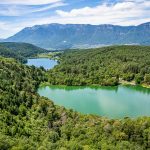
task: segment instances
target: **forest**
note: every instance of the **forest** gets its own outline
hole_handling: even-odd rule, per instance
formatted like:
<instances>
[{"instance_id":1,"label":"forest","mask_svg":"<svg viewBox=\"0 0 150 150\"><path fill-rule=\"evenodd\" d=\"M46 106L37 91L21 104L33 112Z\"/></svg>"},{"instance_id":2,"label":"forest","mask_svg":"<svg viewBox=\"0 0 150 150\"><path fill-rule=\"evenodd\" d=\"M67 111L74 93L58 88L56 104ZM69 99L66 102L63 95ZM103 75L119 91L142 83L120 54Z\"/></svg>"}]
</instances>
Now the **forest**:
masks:
<instances>
[{"instance_id":1,"label":"forest","mask_svg":"<svg viewBox=\"0 0 150 150\"><path fill-rule=\"evenodd\" d=\"M68 109L55 105L51 100L39 96L36 92L39 85L43 82L54 82L58 84L64 84L69 83L71 78L71 84L74 83L85 80L84 84L96 83L95 79L95 75L104 72L104 76L103 81L111 77L110 80L127 76L125 69L128 69L130 73L134 75L134 79L143 72L144 79L140 82L144 82L150 72L149 67L150 60L148 59L150 55L150 51L149 47L142 47L142 51L140 51L139 47L130 47L131 50L129 54L129 47L124 46L120 48L115 47L96 49L95 51L87 50L85 54L84 50L79 51L75 50L70 52L65 52L60 56L61 58L60 65L56 66L52 71L47 72L42 68L36 68L33 66L29 67L12 58L8 58L0 57L0 149L3 150L76 150L127 150L145 150L150 148L150 117L143 117L135 119L126 118L122 119L110 119L103 117L92 115L84 115ZM58 81L54 80L53 73L58 77ZM143 67L136 70L136 66L143 66ZM134 67L129 67L133 61ZM61 77L65 78L65 82L63 83ZM110 71L105 68L109 65ZM99 83L102 81L98 78ZM104 50L106 54L102 54ZM123 61L123 65L119 64ZM73 80L72 75L75 75ZM117 65L119 69L116 68ZM126 67L122 68L122 66Z\"/></svg>"},{"instance_id":2,"label":"forest","mask_svg":"<svg viewBox=\"0 0 150 150\"><path fill-rule=\"evenodd\" d=\"M48 77L48 81L50 84L57 85L93 85L102 85L106 86L111 85L117 85L121 83L123 81L133 82L136 84L144 84L149 86L150 84L150 46L109 46L111 47L106 47L94 49L74 50L70 50L66 51L60 55L60 60L59 65L55 66L54 69L48 71L47 75Z\"/></svg>"},{"instance_id":3,"label":"forest","mask_svg":"<svg viewBox=\"0 0 150 150\"><path fill-rule=\"evenodd\" d=\"M0 45L0 55L5 57L9 57L7 58L11 57L14 58L23 63L25 63L26 62L28 57L38 56L36 55L47 52L47 50L40 48L31 44L26 43L22 43L6 42L1 42Z\"/></svg>"}]
</instances>

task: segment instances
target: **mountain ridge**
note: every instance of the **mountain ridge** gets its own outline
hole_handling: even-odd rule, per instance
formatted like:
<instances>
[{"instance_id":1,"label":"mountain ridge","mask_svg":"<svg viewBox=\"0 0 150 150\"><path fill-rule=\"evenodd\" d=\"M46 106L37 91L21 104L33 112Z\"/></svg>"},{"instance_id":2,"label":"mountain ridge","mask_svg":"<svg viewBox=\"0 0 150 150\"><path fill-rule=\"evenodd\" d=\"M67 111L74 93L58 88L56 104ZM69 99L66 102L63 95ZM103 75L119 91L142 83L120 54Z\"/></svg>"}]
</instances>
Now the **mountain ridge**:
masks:
<instances>
[{"instance_id":1,"label":"mountain ridge","mask_svg":"<svg viewBox=\"0 0 150 150\"><path fill-rule=\"evenodd\" d=\"M129 44L146 45L150 45L150 22L148 22L135 26L125 26L106 24L99 25L83 24L60 24L56 23L41 25L36 25L32 27L27 27L23 29L19 32L12 36L4 40L4 41L9 42L23 42L30 43L43 48L50 49L59 49L76 48L84 46L86 47L94 45L116 45L116 44L120 45Z\"/></svg>"}]
</instances>

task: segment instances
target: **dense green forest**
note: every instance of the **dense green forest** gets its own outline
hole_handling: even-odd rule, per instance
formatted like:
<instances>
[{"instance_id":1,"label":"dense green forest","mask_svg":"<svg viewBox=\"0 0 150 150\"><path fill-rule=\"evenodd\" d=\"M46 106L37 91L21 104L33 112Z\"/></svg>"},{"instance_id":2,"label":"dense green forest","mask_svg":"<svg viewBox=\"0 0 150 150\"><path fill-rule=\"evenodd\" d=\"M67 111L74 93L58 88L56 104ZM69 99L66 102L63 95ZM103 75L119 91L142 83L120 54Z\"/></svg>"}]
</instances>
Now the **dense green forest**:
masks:
<instances>
[{"instance_id":1,"label":"dense green forest","mask_svg":"<svg viewBox=\"0 0 150 150\"><path fill-rule=\"evenodd\" d=\"M11 57L14 58L19 61L23 63L26 62L26 58L20 55L15 52L14 52L11 50L7 48L0 44L0 55L3 56L7 57L7 58Z\"/></svg>"},{"instance_id":2,"label":"dense green forest","mask_svg":"<svg viewBox=\"0 0 150 150\"><path fill-rule=\"evenodd\" d=\"M117 85L124 81L135 82L135 84L143 84L150 85L150 46L109 46L111 47L106 47L94 49L82 50L70 50L66 51L61 55L60 56L60 64L58 65L53 69L48 72L49 83L51 84L70 85L91 85L95 84L102 85Z\"/></svg>"},{"instance_id":3,"label":"dense green forest","mask_svg":"<svg viewBox=\"0 0 150 150\"><path fill-rule=\"evenodd\" d=\"M102 150L130 150L145 150L150 148L150 117L145 117L134 119L126 118L121 120L117 119L113 120L105 118L92 115L83 115L79 113L54 105L53 102L43 97L40 97L36 92L37 88L41 82L47 82L47 78L45 75L45 71L41 68L38 69L32 66L33 67L26 66L20 63L13 59L11 59L0 57L0 149L3 150ZM81 54L83 55L78 55L78 59L79 58L84 56L82 51L74 53ZM70 54L71 56L73 52L62 55L67 55L69 63ZM94 57L92 54L88 57L92 58Z\"/></svg>"},{"instance_id":4,"label":"dense green forest","mask_svg":"<svg viewBox=\"0 0 150 150\"><path fill-rule=\"evenodd\" d=\"M47 50L40 48L31 44L26 43L22 43L6 42L2 42L4 43L0 43L0 55L5 57L9 57L7 58L11 57L16 59L23 63L26 62L26 58L28 57L37 56L37 54L43 53L47 52Z\"/></svg>"}]
</instances>

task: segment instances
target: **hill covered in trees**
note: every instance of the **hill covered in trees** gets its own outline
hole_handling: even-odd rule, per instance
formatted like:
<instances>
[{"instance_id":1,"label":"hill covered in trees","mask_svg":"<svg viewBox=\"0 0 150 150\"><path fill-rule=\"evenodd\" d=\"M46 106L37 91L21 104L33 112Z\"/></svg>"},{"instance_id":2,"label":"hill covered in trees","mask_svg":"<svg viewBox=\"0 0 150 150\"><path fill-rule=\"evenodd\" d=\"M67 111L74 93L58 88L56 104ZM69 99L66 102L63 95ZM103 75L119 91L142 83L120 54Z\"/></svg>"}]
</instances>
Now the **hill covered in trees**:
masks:
<instances>
[{"instance_id":1,"label":"hill covered in trees","mask_svg":"<svg viewBox=\"0 0 150 150\"><path fill-rule=\"evenodd\" d=\"M4 56L8 58L11 58L9 57L14 58L17 60L21 62L26 62L26 59L22 56L18 54L15 52L14 52L11 50L0 44L0 56Z\"/></svg>"},{"instance_id":2,"label":"hill covered in trees","mask_svg":"<svg viewBox=\"0 0 150 150\"><path fill-rule=\"evenodd\" d=\"M133 82L135 82L135 84L143 84L150 85L150 46L112 46L110 47L106 47L94 49L82 50L70 50L66 51L60 55L60 64L56 66L51 70L47 73L49 80L48 82L51 84L68 85L117 85L124 81Z\"/></svg>"},{"instance_id":3,"label":"hill covered in trees","mask_svg":"<svg viewBox=\"0 0 150 150\"><path fill-rule=\"evenodd\" d=\"M135 149L145 150L150 148L150 117L145 117L134 119L127 118L120 120L119 119L113 120L109 119L91 115L82 115L78 113L71 110L66 110L65 108L54 105L53 102L43 97L40 97L36 92L38 87L41 82L47 82L47 78L44 70L33 67L26 66L20 63L13 59L11 59L0 57L0 126L0 149L5 150L13 150L17 149L28 150L30 149L35 150L78 150L96 150L100 149L104 150L109 149L130 149L137 150ZM70 61L69 59L72 52L67 54L68 61ZM89 57L93 58L92 53ZM81 55L77 55L78 57Z\"/></svg>"},{"instance_id":4,"label":"hill covered in trees","mask_svg":"<svg viewBox=\"0 0 150 150\"><path fill-rule=\"evenodd\" d=\"M2 56L9 57L7 58L11 57L16 59L22 62L25 62L27 57L37 56L36 55L38 54L47 52L46 50L38 47L31 44L25 43L19 43L7 42L3 42L5 43L0 43L0 55Z\"/></svg>"}]
</instances>

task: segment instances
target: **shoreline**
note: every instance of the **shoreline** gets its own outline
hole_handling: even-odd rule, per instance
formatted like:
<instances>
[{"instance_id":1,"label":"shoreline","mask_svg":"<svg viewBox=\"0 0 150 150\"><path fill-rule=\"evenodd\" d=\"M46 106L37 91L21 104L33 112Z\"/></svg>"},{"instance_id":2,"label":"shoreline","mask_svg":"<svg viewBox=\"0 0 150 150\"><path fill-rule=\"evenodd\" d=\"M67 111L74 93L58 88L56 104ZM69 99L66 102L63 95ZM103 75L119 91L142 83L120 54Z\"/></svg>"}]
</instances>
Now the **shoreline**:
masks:
<instances>
[{"instance_id":1,"label":"shoreline","mask_svg":"<svg viewBox=\"0 0 150 150\"><path fill-rule=\"evenodd\" d=\"M72 87L70 86L78 87L82 87L86 86L93 87L117 87L121 85L124 86L140 86L144 88L150 89L150 85L142 84L138 84L140 85L136 84L133 84L133 82L129 83L131 82L118 83L120 84L114 86L114 85L105 86L96 84L90 85L73 85L69 86L65 85L61 85L57 84L59 85L54 85L47 82L44 82L40 84L39 87L46 86L59 86L63 88L64 86L64 88L67 87Z\"/></svg>"}]
</instances>

